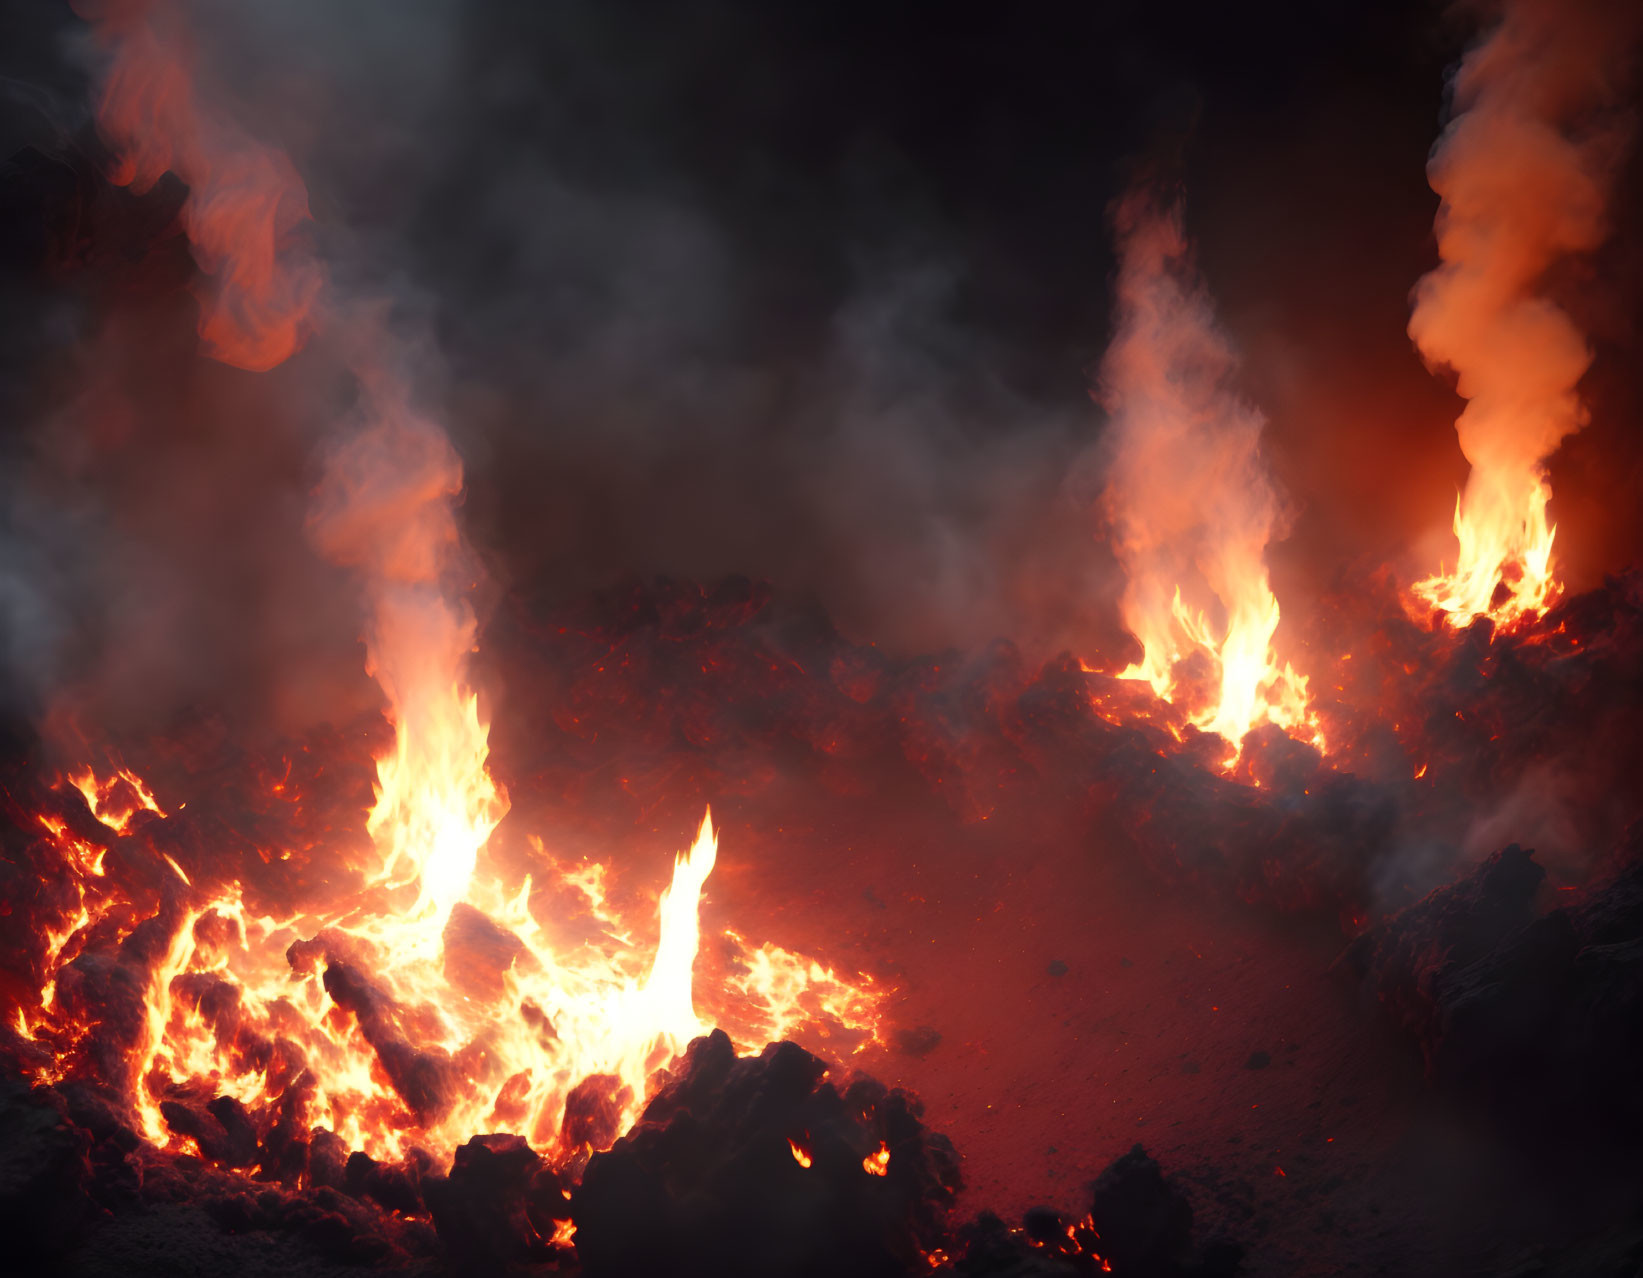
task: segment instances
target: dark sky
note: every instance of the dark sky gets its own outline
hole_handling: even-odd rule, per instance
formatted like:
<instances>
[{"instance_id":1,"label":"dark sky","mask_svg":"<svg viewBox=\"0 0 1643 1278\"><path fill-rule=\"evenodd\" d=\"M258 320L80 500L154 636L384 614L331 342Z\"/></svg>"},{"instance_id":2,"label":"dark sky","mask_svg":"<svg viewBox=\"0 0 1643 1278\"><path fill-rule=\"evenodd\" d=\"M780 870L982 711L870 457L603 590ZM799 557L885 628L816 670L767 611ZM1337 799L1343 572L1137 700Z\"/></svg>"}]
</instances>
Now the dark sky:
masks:
<instances>
[{"instance_id":1,"label":"dark sky","mask_svg":"<svg viewBox=\"0 0 1643 1278\"><path fill-rule=\"evenodd\" d=\"M941 5L311 0L256 6L192 1L204 92L298 163L337 287L386 297L428 341L426 393L469 461L469 530L503 587L564 596L632 574L759 575L818 597L852 636L919 651L1010 636L1034 651L1117 646L1114 570L1095 515L1101 419L1086 390L1109 331L1108 203L1142 173L1180 184L1203 273L1244 360L1245 389L1270 419L1265 447L1291 507L1291 536L1270 553L1285 615L1303 615L1313 587L1340 572L1391 560L1406 577L1433 569L1464 467L1450 427L1458 402L1420 365L1404 332L1409 287L1435 261L1424 160L1442 122L1444 78L1474 27L1431 3ZM166 230L178 193L132 199L100 187L83 30L67 5L31 0L6 7L0 45L8 109L4 152L39 151L5 168L7 350L0 360L15 474L61 454L65 418L84 435L87 369L140 423L70 477L76 520L7 503L6 580L50 636L83 629L85 584L107 570L111 529L180 579L237 577L233 609L191 602L188 634L227 649L246 610L283 617L336 584L303 580L300 506L326 404L312 351L268 378L191 367L186 261ZM1617 244L1582 290L1600 346L1593 425L1554 464L1563 559L1577 583L1628 561L1639 541L1634 386L1636 244ZM236 478L195 520L106 516L159 503L182 458L198 477L225 465ZM271 642L329 651L327 606L313 605L312 633ZM64 219L96 250L61 259ZM151 475L132 452L139 444L169 459ZM112 605L91 609L109 631L121 621ZM1620 220L1636 212L1634 163ZM248 428L284 439L249 445Z\"/></svg>"}]
</instances>

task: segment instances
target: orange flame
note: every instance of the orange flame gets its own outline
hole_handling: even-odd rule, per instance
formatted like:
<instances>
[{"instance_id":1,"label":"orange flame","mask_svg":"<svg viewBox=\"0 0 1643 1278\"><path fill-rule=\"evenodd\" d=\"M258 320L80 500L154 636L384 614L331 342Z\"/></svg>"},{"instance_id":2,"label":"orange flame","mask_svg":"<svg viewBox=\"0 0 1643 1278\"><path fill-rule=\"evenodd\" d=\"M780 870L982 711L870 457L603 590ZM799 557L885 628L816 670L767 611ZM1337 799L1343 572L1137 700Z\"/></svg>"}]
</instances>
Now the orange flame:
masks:
<instances>
[{"instance_id":1,"label":"orange flame","mask_svg":"<svg viewBox=\"0 0 1643 1278\"><path fill-rule=\"evenodd\" d=\"M887 1175L891 1155L887 1143L881 1142L878 1149L864 1158L862 1165L864 1170L870 1175L882 1177Z\"/></svg>"},{"instance_id":2,"label":"orange flame","mask_svg":"<svg viewBox=\"0 0 1643 1278\"><path fill-rule=\"evenodd\" d=\"M812 1166L812 1157L809 1151L797 1142L789 1138L788 1144L793 1157L800 1167L808 1169Z\"/></svg>"}]
</instances>

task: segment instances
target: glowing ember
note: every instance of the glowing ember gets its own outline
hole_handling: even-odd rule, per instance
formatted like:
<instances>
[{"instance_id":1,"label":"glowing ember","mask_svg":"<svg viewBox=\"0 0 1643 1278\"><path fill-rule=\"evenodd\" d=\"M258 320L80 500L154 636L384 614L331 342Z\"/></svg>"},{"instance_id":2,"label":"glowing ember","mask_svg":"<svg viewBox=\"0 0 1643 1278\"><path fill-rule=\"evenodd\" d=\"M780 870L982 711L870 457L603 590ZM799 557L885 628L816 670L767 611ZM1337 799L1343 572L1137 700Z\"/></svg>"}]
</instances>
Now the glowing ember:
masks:
<instances>
[{"instance_id":1,"label":"glowing ember","mask_svg":"<svg viewBox=\"0 0 1643 1278\"><path fill-rule=\"evenodd\" d=\"M160 807L144 782L127 768L119 768L105 780L100 780L92 768L88 767L67 777L68 782L81 793L92 812L101 822L123 833L136 811L147 810L161 817L167 815Z\"/></svg>"},{"instance_id":2,"label":"glowing ember","mask_svg":"<svg viewBox=\"0 0 1643 1278\"><path fill-rule=\"evenodd\" d=\"M863 1168L868 1174L881 1177L887 1175L891 1155L887 1144L881 1142L878 1149L863 1159Z\"/></svg>"},{"instance_id":3,"label":"glowing ember","mask_svg":"<svg viewBox=\"0 0 1643 1278\"><path fill-rule=\"evenodd\" d=\"M803 1168L811 1168L813 1160L810 1152L798 1143L790 1138L788 1144L794 1160Z\"/></svg>"}]
</instances>

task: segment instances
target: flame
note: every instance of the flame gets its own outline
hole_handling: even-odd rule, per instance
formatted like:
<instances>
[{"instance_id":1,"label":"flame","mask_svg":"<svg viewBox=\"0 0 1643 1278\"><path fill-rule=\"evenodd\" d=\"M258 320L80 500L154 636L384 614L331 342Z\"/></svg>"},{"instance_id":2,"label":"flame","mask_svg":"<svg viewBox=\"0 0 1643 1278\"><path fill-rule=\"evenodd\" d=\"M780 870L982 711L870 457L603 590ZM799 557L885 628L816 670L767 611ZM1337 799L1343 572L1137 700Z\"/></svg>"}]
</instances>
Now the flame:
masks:
<instances>
[{"instance_id":1,"label":"flame","mask_svg":"<svg viewBox=\"0 0 1643 1278\"><path fill-rule=\"evenodd\" d=\"M1306 679L1275 657L1273 642L1280 616L1265 561L1265 548L1278 520L1277 498L1258 449L1264 419L1227 388L1237 363L1191 261L1178 206L1161 210L1145 193L1131 195L1119 208L1118 330L1100 372L1101 399L1109 414L1112 451L1105 505L1128 581L1120 605L1125 623L1142 643L1143 657L1122 671L1120 678L1146 681L1165 701L1183 696L1182 665L1196 655L1208 667L1208 690L1192 696L1191 722L1231 742L1234 761L1248 731L1266 721L1322 746L1318 726L1308 704ZM1187 603L1188 591L1204 605Z\"/></svg>"},{"instance_id":2,"label":"flame","mask_svg":"<svg viewBox=\"0 0 1643 1278\"><path fill-rule=\"evenodd\" d=\"M1485 614L1503 627L1540 616L1557 597L1558 587L1552 569L1552 549L1556 528L1547 522L1546 508L1552 492L1538 463L1519 475L1493 477L1477 466L1457 504L1452 527L1460 547L1456 568L1414 583L1415 595L1442 613L1453 627L1464 627Z\"/></svg>"},{"instance_id":3,"label":"flame","mask_svg":"<svg viewBox=\"0 0 1643 1278\"><path fill-rule=\"evenodd\" d=\"M864 1158L862 1165L864 1170L870 1175L882 1177L887 1175L891 1155L887 1143L881 1142L878 1149Z\"/></svg>"},{"instance_id":4,"label":"flame","mask_svg":"<svg viewBox=\"0 0 1643 1278\"><path fill-rule=\"evenodd\" d=\"M813 1160L810 1151L789 1137L788 1144L793 1157L801 1168L811 1168Z\"/></svg>"},{"instance_id":5,"label":"flame","mask_svg":"<svg viewBox=\"0 0 1643 1278\"><path fill-rule=\"evenodd\" d=\"M736 1008L727 1009L734 1018L739 1011L745 1037L772 1042L792 1037L806 1025L830 1026L860 1037L855 1052L881 1040L880 1031L882 1016L881 995L870 976L858 973L849 978L822 963L769 942L752 949L736 931L728 929L722 934L732 945L741 963L724 977L723 989L735 998Z\"/></svg>"}]
</instances>

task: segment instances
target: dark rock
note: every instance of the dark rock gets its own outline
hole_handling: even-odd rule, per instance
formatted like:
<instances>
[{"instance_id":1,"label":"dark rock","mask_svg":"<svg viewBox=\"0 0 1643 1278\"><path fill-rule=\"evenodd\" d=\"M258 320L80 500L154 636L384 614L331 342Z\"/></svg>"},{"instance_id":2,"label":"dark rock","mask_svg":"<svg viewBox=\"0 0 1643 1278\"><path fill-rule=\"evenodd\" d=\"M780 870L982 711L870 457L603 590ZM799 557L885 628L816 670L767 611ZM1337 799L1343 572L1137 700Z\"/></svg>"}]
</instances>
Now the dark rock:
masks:
<instances>
[{"instance_id":1,"label":"dark rock","mask_svg":"<svg viewBox=\"0 0 1643 1278\"><path fill-rule=\"evenodd\" d=\"M942 1035L932 1027L925 1025L899 1029L893 1034L892 1042L895 1050L904 1055L917 1059L922 1059L930 1054L942 1042Z\"/></svg>"},{"instance_id":2,"label":"dark rock","mask_svg":"<svg viewBox=\"0 0 1643 1278\"><path fill-rule=\"evenodd\" d=\"M356 1151L349 1156L345 1165L344 1179L346 1191L355 1198L369 1199L388 1211L397 1211L409 1214L419 1211L423 1206L416 1180L408 1167L380 1163L361 1151Z\"/></svg>"},{"instance_id":3,"label":"dark rock","mask_svg":"<svg viewBox=\"0 0 1643 1278\"><path fill-rule=\"evenodd\" d=\"M965 1278L1091 1278L1108 1272L1142 1278L1231 1278L1241 1267L1242 1250L1218 1238L1196 1246L1192 1234L1192 1211L1184 1193L1162 1175L1157 1163L1138 1145L1107 1168L1094 1184L1091 1210L1084 1218L1070 1223L1053 1210L1040 1208L1027 1212L1019 1229L1010 1230L990 1212L958 1231L959 1254L953 1269Z\"/></svg>"},{"instance_id":4,"label":"dark rock","mask_svg":"<svg viewBox=\"0 0 1643 1278\"><path fill-rule=\"evenodd\" d=\"M473 1138L456 1151L449 1177L431 1176L423 1180L422 1191L440 1240L450 1257L464 1272L493 1270L514 1262L548 1257L555 1209L560 1219L569 1217L569 1207L552 1172L521 1137L510 1135L483 1135Z\"/></svg>"},{"instance_id":5,"label":"dark rock","mask_svg":"<svg viewBox=\"0 0 1643 1278\"><path fill-rule=\"evenodd\" d=\"M1192 1211L1184 1193L1164 1178L1158 1163L1138 1144L1103 1171L1094 1184L1090 1215L1115 1271L1127 1274L1146 1275L1176 1273L1187 1257L1191 1239Z\"/></svg>"},{"instance_id":6,"label":"dark rock","mask_svg":"<svg viewBox=\"0 0 1643 1278\"><path fill-rule=\"evenodd\" d=\"M631 1092L616 1075L591 1075L576 1085L567 1096L561 1128L561 1138L564 1148L572 1150L583 1148L592 1150L608 1148L619 1135L623 1110L631 1099Z\"/></svg>"},{"instance_id":7,"label":"dark rock","mask_svg":"<svg viewBox=\"0 0 1643 1278\"><path fill-rule=\"evenodd\" d=\"M399 1096L419 1119L429 1124L445 1112L457 1085L448 1057L437 1051L420 1049L411 1044L398 1029L391 999L356 969L344 962L332 960L324 968L323 985L337 1005L352 1013Z\"/></svg>"},{"instance_id":8,"label":"dark rock","mask_svg":"<svg viewBox=\"0 0 1643 1278\"><path fill-rule=\"evenodd\" d=\"M93 1211L89 1188L92 1173L90 1134L72 1124L51 1094L35 1090L14 1078L0 1078L0 1235L4 1240L7 1267L17 1273L44 1266L74 1245Z\"/></svg>"},{"instance_id":9,"label":"dark rock","mask_svg":"<svg viewBox=\"0 0 1643 1278\"><path fill-rule=\"evenodd\" d=\"M458 903L451 911L442 936L444 973L451 985L465 995L492 1001L504 995L506 974L515 963L527 960L529 952L519 938L468 903Z\"/></svg>"},{"instance_id":10,"label":"dark rock","mask_svg":"<svg viewBox=\"0 0 1643 1278\"><path fill-rule=\"evenodd\" d=\"M1431 1082L1468 1104L1488 1108L1514 1138L1542 1148L1580 1146L1586 1154L1631 1149L1643 1136L1643 1099L1627 1065L1643 1051L1643 839L1634 830L1616 853L1617 871L1604 886L1574 905L1533 918L1532 901L1543 871L1516 845L1490 858L1474 874L1401 912L1355 942L1337 964L1379 1000L1391 1022L1421 1049Z\"/></svg>"},{"instance_id":11,"label":"dark rock","mask_svg":"<svg viewBox=\"0 0 1643 1278\"><path fill-rule=\"evenodd\" d=\"M346 1144L339 1136L325 1128L315 1128L310 1136L308 1165L311 1184L340 1190L346 1186L346 1167L349 1157L349 1151Z\"/></svg>"},{"instance_id":12,"label":"dark rock","mask_svg":"<svg viewBox=\"0 0 1643 1278\"><path fill-rule=\"evenodd\" d=\"M167 1100L160 1103L160 1112L170 1130L178 1135L193 1138L204 1160L226 1167L241 1168L253 1166L257 1161L258 1140L256 1131L242 1105L231 1097L218 1097L203 1105L183 1100Z\"/></svg>"},{"instance_id":13,"label":"dark rock","mask_svg":"<svg viewBox=\"0 0 1643 1278\"><path fill-rule=\"evenodd\" d=\"M842 1093L823 1079L827 1066L791 1043L772 1044L757 1058L737 1060L727 1037L717 1032L690 1045L682 1064L655 1094L636 1127L606 1152L594 1155L571 1202L578 1257L588 1278L619 1278L642 1273L758 1278L775 1273L810 1278L848 1274L872 1278L928 1271L922 1255L945 1240L944 1215L959 1185L956 1155L947 1141L923 1127L916 1101L869 1080L857 1079ZM883 1175L870 1174L863 1160L882 1146L891 1153ZM811 1166L801 1166L788 1142L807 1150Z\"/></svg>"}]
</instances>

